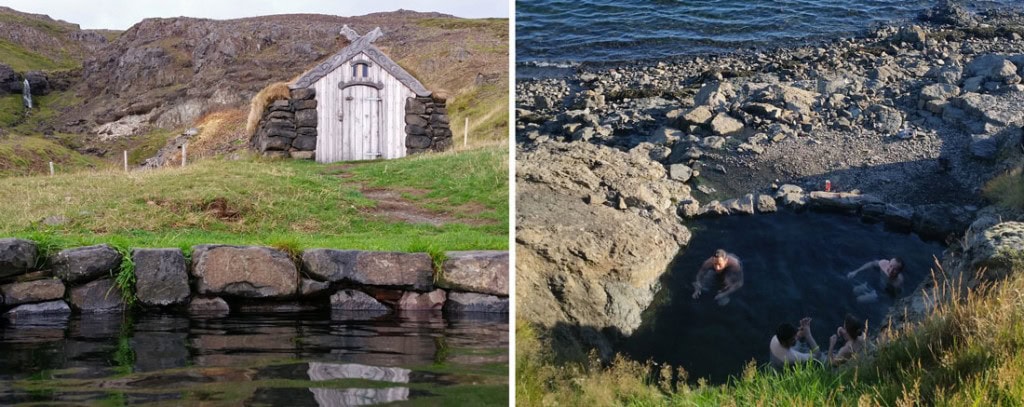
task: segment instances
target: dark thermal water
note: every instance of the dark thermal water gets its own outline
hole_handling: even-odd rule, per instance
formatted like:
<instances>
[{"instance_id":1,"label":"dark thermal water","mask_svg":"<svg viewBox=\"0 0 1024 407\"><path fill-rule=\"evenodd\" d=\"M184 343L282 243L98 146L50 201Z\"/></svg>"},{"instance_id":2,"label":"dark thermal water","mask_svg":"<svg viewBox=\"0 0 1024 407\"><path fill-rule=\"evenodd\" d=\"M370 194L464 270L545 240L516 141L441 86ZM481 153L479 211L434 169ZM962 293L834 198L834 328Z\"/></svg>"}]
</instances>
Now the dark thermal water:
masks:
<instances>
[{"instance_id":1,"label":"dark thermal water","mask_svg":"<svg viewBox=\"0 0 1024 407\"><path fill-rule=\"evenodd\" d=\"M936 0L790 0L768 1L725 0L703 1L663 0L653 1L631 0L518 0L516 4L516 53L518 77L530 77L552 66L568 67L581 62L623 62L641 60L660 60L676 56L730 52L755 47L759 48L798 44L859 34L878 24L914 19L920 12L933 6ZM968 3L974 9L1022 5L1018 0L989 0Z\"/></svg>"},{"instance_id":2,"label":"dark thermal water","mask_svg":"<svg viewBox=\"0 0 1024 407\"><path fill-rule=\"evenodd\" d=\"M934 264L933 256L940 257L943 248L939 243L923 241L915 235L885 231L881 224L865 224L852 217L831 214L782 212L774 215L736 216L692 222L693 237L688 248L678 256L662 281L663 288L655 305L647 311L643 325L622 347L635 360L651 360L685 368L693 381L704 376L717 384L736 374L752 359L759 364L767 363L769 342L779 324L787 321L795 325L801 317L812 317L812 333L820 346L827 349L829 339L848 312L867 320L871 336L877 333L878 325L895 299L883 292L879 274L876 270L863 271L852 281L845 275L870 260L898 256L906 262L903 296L929 276ZM693 301L691 286L698 268L719 247L739 256L744 267L745 285L731 296L729 304L720 307L714 300L714 290ZM859 303L853 292L854 285L866 282L880 293L877 302Z\"/></svg>"},{"instance_id":3,"label":"dark thermal water","mask_svg":"<svg viewBox=\"0 0 1024 407\"><path fill-rule=\"evenodd\" d=\"M505 315L491 319L442 319L439 314L412 314L393 316L321 313L230 316L215 318L190 318L160 315L138 315L127 320L118 314L85 315L59 318L34 318L0 323L0 405L30 404L109 405L138 404L184 405L255 405L322 406L361 405L408 401L430 404L508 404L508 323Z\"/></svg>"}]
</instances>

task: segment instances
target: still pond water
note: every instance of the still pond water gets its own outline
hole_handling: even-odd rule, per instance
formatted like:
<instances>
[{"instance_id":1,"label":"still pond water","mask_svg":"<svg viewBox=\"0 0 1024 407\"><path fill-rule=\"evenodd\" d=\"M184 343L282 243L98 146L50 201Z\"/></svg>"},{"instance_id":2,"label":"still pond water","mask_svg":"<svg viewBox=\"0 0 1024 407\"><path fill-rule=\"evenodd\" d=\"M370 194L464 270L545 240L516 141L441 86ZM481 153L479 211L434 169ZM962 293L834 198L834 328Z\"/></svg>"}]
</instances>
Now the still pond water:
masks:
<instances>
[{"instance_id":1,"label":"still pond water","mask_svg":"<svg viewBox=\"0 0 1024 407\"><path fill-rule=\"evenodd\" d=\"M867 320L871 337L875 335L883 318L895 300L909 292L931 274L935 256L940 257L944 247L936 242L923 241L916 235L888 231L880 224L867 224L844 215L781 212L773 215L735 216L689 223L694 235L688 248L678 256L662 280L663 288L656 302L646 313L644 324L624 345L624 351L636 360L651 360L685 368L692 380L707 378L713 383L722 383L731 375L739 374L748 362L767 363L769 342L779 324L786 322L796 325L801 317L812 317L812 333L819 345L827 349L829 339L848 312ZM706 293L697 300L692 299L692 284L700 264L712 255L717 248L723 248L741 258L745 276L744 286L732 295L728 304L721 306L714 301L714 291ZM894 297L885 293L879 272L871 270L862 272L852 280L845 275L870 260L900 256L906 262L904 291ZM854 292L855 285L872 289L879 294L876 301L860 302Z\"/></svg>"},{"instance_id":2,"label":"still pond water","mask_svg":"<svg viewBox=\"0 0 1024 407\"><path fill-rule=\"evenodd\" d=\"M336 313L242 315L204 318L136 314L128 318L116 313L0 322L0 405L30 404L35 405L264 405L317 406L365 405L394 402L417 405L508 405L508 324L506 315L451 319L435 314L372 315Z\"/></svg>"}]
</instances>

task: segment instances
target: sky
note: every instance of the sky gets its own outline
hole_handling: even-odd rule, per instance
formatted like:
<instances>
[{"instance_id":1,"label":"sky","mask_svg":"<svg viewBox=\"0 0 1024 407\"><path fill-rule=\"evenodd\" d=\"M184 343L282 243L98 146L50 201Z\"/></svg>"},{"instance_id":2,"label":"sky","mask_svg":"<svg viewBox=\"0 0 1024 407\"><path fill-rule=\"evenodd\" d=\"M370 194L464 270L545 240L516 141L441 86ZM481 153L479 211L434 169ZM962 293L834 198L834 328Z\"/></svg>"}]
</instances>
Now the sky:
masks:
<instances>
[{"instance_id":1,"label":"sky","mask_svg":"<svg viewBox=\"0 0 1024 407\"><path fill-rule=\"evenodd\" d=\"M403 9L425 12L438 12L466 18L481 18L490 17L509 18L509 1L502 0L334 0L144 0L0 0L0 5L24 12L48 15L53 18L80 25L84 29L111 29L124 30L145 18L158 17L177 17L181 16L218 19L229 19L264 15L306 13L352 16Z\"/></svg>"}]
</instances>

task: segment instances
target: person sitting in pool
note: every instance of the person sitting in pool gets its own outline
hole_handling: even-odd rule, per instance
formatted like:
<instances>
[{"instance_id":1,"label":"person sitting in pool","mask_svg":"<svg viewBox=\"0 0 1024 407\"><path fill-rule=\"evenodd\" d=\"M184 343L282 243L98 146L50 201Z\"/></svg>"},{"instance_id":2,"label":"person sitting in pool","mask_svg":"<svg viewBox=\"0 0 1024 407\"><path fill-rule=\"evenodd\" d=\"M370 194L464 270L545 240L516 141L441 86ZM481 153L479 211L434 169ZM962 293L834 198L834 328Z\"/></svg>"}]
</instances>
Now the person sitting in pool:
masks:
<instances>
[{"instance_id":1,"label":"person sitting in pool","mask_svg":"<svg viewBox=\"0 0 1024 407\"><path fill-rule=\"evenodd\" d=\"M741 263L737 256L722 249L718 249L711 258L706 260L698 271L695 281L693 284L695 290L692 296L695 299L699 298L702 292L706 289L710 288L716 278L721 281L722 287L716 295L715 299L721 305L728 303L728 296L743 286L743 272Z\"/></svg>"},{"instance_id":2,"label":"person sitting in pool","mask_svg":"<svg viewBox=\"0 0 1024 407\"><path fill-rule=\"evenodd\" d=\"M829 347L827 354L827 358L832 366L838 366L844 363L866 348L866 336L864 332L864 323L853 315L847 314L844 320L843 325L837 328L837 333L831 336ZM835 353L835 347L839 339L844 340L844 345Z\"/></svg>"},{"instance_id":3,"label":"person sitting in pool","mask_svg":"<svg viewBox=\"0 0 1024 407\"><path fill-rule=\"evenodd\" d=\"M788 323L783 323L777 328L776 333L772 338L769 345L770 355L770 361L773 366L780 367L796 363L802 363L819 358L818 346L811 333L810 326L811 318L807 317L801 320L799 330ZM797 343L802 339L802 344Z\"/></svg>"},{"instance_id":4,"label":"person sitting in pool","mask_svg":"<svg viewBox=\"0 0 1024 407\"><path fill-rule=\"evenodd\" d=\"M884 283L885 290L891 295L896 295L899 291L903 283L904 262L900 257L895 257L891 259L874 260L866 263L859 268L847 274L847 277L851 279L862 271L870 269L875 269L879 271ZM870 288L866 282L854 287L854 293L857 297L858 302L871 302L877 299L877 294L874 289Z\"/></svg>"}]
</instances>

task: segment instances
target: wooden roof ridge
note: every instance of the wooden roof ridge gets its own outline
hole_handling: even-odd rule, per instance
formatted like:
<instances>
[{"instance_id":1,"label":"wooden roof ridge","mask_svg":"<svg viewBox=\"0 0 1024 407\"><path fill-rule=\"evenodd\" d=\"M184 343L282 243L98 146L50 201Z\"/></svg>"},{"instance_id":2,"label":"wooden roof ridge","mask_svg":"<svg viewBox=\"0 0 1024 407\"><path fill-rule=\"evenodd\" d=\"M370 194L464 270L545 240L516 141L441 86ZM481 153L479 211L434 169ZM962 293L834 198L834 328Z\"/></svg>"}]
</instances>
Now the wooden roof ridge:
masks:
<instances>
[{"instance_id":1,"label":"wooden roof ridge","mask_svg":"<svg viewBox=\"0 0 1024 407\"><path fill-rule=\"evenodd\" d=\"M379 65L386 71L412 90L419 97L429 97L433 93L426 89L423 84L371 43L383 35L379 26L366 35L360 36L345 24L340 33L350 40L350 44L312 69L308 71L288 87L292 89L307 88L342 65L361 53L365 53L371 60Z\"/></svg>"}]
</instances>

